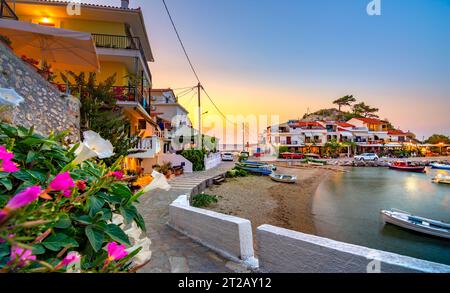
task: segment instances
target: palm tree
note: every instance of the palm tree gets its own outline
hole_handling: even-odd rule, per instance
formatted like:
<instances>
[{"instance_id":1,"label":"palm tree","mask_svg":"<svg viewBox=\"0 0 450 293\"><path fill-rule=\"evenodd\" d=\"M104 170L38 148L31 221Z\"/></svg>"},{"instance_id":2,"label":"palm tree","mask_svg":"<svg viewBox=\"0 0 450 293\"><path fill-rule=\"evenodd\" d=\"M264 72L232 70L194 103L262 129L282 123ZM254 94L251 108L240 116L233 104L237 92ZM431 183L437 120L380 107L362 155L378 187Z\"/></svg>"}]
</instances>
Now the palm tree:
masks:
<instances>
[{"instance_id":1,"label":"palm tree","mask_svg":"<svg viewBox=\"0 0 450 293\"><path fill-rule=\"evenodd\" d=\"M356 99L352 96L354 95L346 95L346 96L339 98L332 103L338 105L339 109L340 112L343 106L347 106L350 107L352 103L356 102Z\"/></svg>"}]
</instances>

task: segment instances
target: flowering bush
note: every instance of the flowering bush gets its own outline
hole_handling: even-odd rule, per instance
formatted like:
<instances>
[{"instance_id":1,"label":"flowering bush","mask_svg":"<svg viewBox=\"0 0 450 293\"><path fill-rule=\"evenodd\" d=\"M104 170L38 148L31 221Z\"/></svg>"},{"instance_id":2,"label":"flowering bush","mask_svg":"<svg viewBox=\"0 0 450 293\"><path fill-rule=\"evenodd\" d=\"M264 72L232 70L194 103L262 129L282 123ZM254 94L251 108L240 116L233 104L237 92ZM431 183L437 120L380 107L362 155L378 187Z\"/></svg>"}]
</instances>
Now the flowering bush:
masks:
<instances>
[{"instance_id":1,"label":"flowering bush","mask_svg":"<svg viewBox=\"0 0 450 293\"><path fill-rule=\"evenodd\" d=\"M121 158L109 168L103 162L87 161L95 156L113 154L108 142L95 137L93 133L86 135L91 139L68 150L59 144L65 134L43 137L26 128L12 126L1 123L0 131L0 272L63 272L75 266L75 272L122 272L133 271L147 262L151 254L148 248L151 241L147 238L141 239L146 224L134 204L150 187L133 194L125 183L121 181L123 174L120 170Z\"/></svg>"}]
</instances>

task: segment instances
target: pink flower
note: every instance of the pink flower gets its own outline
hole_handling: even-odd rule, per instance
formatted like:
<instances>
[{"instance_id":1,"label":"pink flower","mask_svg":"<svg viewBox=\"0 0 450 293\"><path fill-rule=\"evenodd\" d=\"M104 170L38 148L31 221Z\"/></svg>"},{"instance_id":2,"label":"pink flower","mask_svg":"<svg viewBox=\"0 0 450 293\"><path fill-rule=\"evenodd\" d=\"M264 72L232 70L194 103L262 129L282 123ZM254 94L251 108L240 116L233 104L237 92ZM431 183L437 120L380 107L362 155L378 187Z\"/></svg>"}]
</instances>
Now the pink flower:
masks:
<instances>
[{"instance_id":1,"label":"pink flower","mask_svg":"<svg viewBox=\"0 0 450 293\"><path fill-rule=\"evenodd\" d=\"M17 164L12 161L13 157L14 159L14 154L12 153L7 151L7 150L4 146L0 146L0 162L1 160L0 167L0 172L6 172L10 173L19 171L18 167L17 169Z\"/></svg>"},{"instance_id":2,"label":"pink flower","mask_svg":"<svg viewBox=\"0 0 450 293\"><path fill-rule=\"evenodd\" d=\"M4 210L0 210L0 222L1 224L6 217L7 217L8 213Z\"/></svg>"},{"instance_id":3,"label":"pink flower","mask_svg":"<svg viewBox=\"0 0 450 293\"><path fill-rule=\"evenodd\" d=\"M11 253L10 260L7 265L10 265L17 262L17 266L22 267L27 265L29 261L34 261L36 260L36 256L32 255L32 251L18 247L12 247L11 249Z\"/></svg>"},{"instance_id":4,"label":"pink flower","mask_svg":"<svg viewBox=\"0 0 450 293\"><path fill-rule=\"evenodd\" d=\"M105 260L105 264L107 264L113 261L122 259L128 255L128 253L126 250L126 246L124 245L119 245L115 242L111 242L107 244L108 257L106 261Z\"/></svg>"},{"instance_id":5,"label":"pink flower","mask_svg":"<svg viewBox=\"0 0 450 293\"><path fill-rule=\"evenodd\" d=\"M56 176L53 180L49 185L49 189L56 191L65 191L76 186L70 175L68 172L66 172Z\"/></svg>"},{"instance_id":6,"label":"pink flower","mask_svg":"<svg viewBox=\"0 0 450 293\"><path fill-rule=\"evenodd\" d=\"M122 180L124 176L124 175L123 171L118 171L114 172L112 172L108 175L111 177L115 177L118 180Z\"/></svg>"},{"instance_id":7,"label":"pink flower","mask_svg":"<svg viewBox=\"0 0 450 293\"><path fill-rule=\"evenodd\" d=\"M67 256L54 268L57 270L61 269L62 267L66 267L74 263L76 263L80 261L81 257L78 252L71 252L67 254Z\"/></svg>"},{"instance_id":8,"label":"pink flower","mask_svg":"<svg viewBox=\"0 0 450 293\"><path fill-rule=\"evenodd\" d=\"M13 210L15 210L25 206L36 200L39 196L41 192L41 187L39 186L31 186L33 187L29 187L13 197L9 201L5 207L4 211Z\"/></svg>"},{"instance_id":9,"label":"pink flower","mask_svg":"<svg viewBox=\"0 0 450 293\"><path fill-rule=\"evenodd\" d=\"M63 196L67 198L70 198L72 194L72 190L68 189L63 192Z\"/></svg>"}]
</instances>

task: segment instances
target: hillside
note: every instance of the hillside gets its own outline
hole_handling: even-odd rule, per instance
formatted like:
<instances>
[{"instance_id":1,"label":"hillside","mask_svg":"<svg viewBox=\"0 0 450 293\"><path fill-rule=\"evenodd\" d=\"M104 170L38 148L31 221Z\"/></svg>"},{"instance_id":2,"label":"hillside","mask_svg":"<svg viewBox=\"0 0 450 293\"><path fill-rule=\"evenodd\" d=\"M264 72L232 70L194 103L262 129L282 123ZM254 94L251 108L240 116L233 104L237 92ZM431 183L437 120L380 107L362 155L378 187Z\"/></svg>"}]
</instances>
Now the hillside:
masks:
<instances>
[{"instance_id":1,"label":"hillside","mask_svg":"<svg viewBox=\"0 0 450 293\"><path fill-rule=\"evenodd\" d=\"M302 120L305 121L316 121L320 120L327 121L346 121L356 116L354 114L347 112L337 110L339 109L333 108L329 108L331 109L322 109L313 113L307 114L304 115Z\"/></svg>"}]
</instances>

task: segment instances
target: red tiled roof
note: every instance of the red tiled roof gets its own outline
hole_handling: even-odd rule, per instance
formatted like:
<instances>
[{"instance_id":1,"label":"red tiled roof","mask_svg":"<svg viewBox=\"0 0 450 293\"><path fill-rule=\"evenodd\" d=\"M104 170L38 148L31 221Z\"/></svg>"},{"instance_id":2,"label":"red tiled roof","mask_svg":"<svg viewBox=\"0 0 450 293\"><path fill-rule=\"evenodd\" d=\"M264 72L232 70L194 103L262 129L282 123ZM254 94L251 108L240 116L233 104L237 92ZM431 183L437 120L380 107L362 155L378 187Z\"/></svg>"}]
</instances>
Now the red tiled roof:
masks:
<instances>
[{"instance_id":1,"label":"red tiled roof","mask_svg":"<svg viewBox=\"0 0 450 293\"><path fill-rule=\"evenodd\" d=\"M397 130L390 130L388 131L388 135L406 135L408 134L400 130L395 129Z\"/></svg>"},{"instance_id":2,"label":"red tiled roof","mask_svg":"<svg viewBox=\"0 0 450 293\"><path fill-rule=\"evenodd\" d=\"M81 3L82 6L92 7L107 8L113 9L128 10L140 10L140 8L124 8L116 6L104 5L99 4ZM49 3L64 4L66 5L72 2L70 1L66 1L42 0L38 0L35 2L45 2Z\"/></svg>"},{"instance_id":3,"label":"red tiled roof","mask_svg":"<svg viewBox=\"0 0 450 293\"><path fill-rule=\"evenodd\" d=\"M378 119L372 118L355 118L367 124L384 124L387 123L383 121Z\"/></svg>"},{"instance_id":4,"label":"red tiled roof","mask_svg":"<svg viewBox=\"0 0 450 293\"><path fill-rule=\"evenodd\" d=\"M355 127L355 126L346 122L337 122L336 124L341 127L345 127L348 128L353 127L351 128Z\"/></svg>"},{"instance_id":5,"label":"red tiled roof","mask_svg":"<svg viewBox=\"0 0 450 293\"><path fill-rule=\"evenodd\" d=\"M350 131L346 129L341 127L338 127L337 130L341 132L345 132Z\"/></svg>"}]
</instances>

